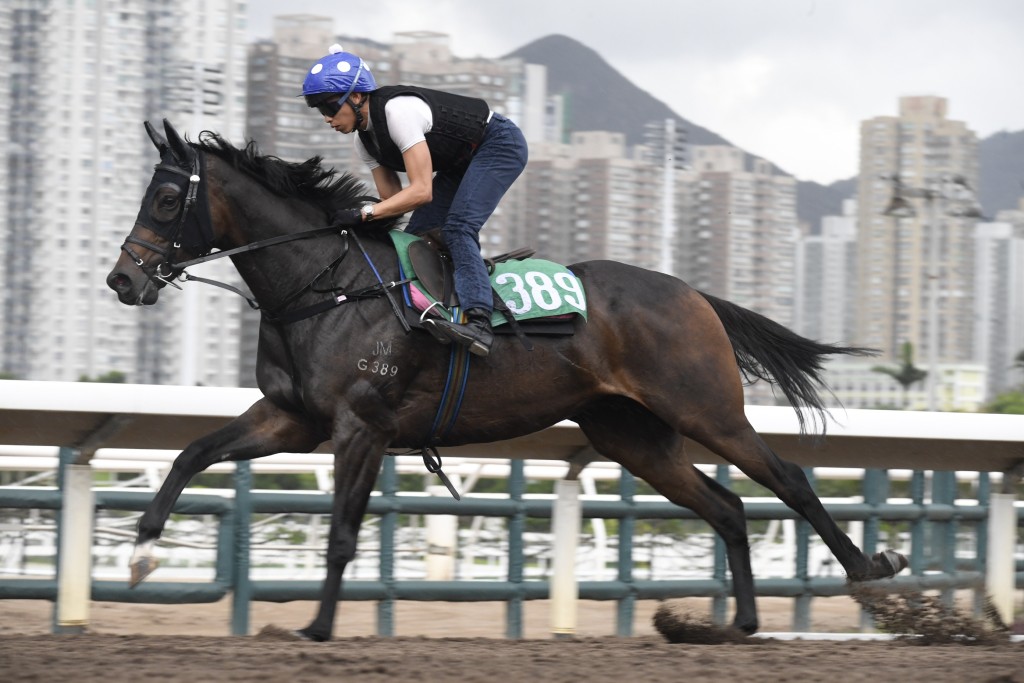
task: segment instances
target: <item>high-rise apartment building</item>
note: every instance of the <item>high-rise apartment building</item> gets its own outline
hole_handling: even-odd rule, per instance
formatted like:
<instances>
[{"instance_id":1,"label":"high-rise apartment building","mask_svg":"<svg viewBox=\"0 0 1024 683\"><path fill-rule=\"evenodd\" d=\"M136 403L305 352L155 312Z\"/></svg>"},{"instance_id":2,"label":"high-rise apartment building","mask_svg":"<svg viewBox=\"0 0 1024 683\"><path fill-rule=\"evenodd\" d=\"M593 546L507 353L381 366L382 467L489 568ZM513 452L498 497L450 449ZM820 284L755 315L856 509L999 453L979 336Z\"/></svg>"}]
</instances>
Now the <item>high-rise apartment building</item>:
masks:
<instances>
[{"instance_id":1,"label":"high-rise apartment building","mask_svg":"<svg viewBox=\"0 0 1024 683\"><path fill-rule=\"evenodd\" d=\"M796 184L794 178L779 172L766 160L748 157L742 150L724 145L692 147L692 167L679 179L690 188L680 191L680 215L677 228L678 238L687 248L678 251L676 273L693 286L763 314L786 326L792 325L794 314L796 242L798 233L796 214Z\"/></svg>"},{"instance_id":2,"label":"high-rise apartment building","mask_svg":"<svg viewBox=\"0 0 1024 683\"><path fill-rule=\"evenodd\" d=\"M537 248L539 256L566 263L597 259L612 259L648 268L657 268L661 263L660 178L662 168L645 157L644 150L629 150L622 133L602 131L573 132L568 143L532 144L530 162L520 182L525 208L520 229L519 242Z\"/></svg>"},{"instance_id":3,"label":"high-rise apartment building","mask_svg":"<svg viewBox=\"0 0 1024 683\"><path fill-rule=\"evenodd\" d=\"M988 372L988 399L992 400L998 394L1024 386L1024 370L1018 366L1017 358L1024 350L1024 205L1021 210L1000 212L998 222L978 223L976 235L975 332L974 345L977 361L985 366Z\"/></svg>"},{"instance_id":4,"label":"high-rise apartment building","mask_svg":"<svg viewBox=\"0 0 1024 683\"><path fill-rule=\"evenodd\" d=\"M273 38L250 44L248 56L248 101L246 136L256 141L262 152L293 161L303 161L314 156L321 156L327 166L349 168L352 164L352 149L348 141L326 125L316 111L309 109L301 95L302 83L312 62L327 53L328 46L335 41L332 19L313 15L288 15L273 18ZM355 49L350 45L345 45L345 49Z\"/></svg>"},{"instance_id":5,"label":"high-rise apartment building","mask_svg":"<svg viewBox=\"0 0 1024 683\"><path fill-rule=\"evenodd\" d=\"M13 157L9 135L6 134L10 125L10 107L12 98L0 91L0 131L4 131L0 136L0 284L7 283L6 273L8 269L7 258L14 258L10 246L4 238L8 237L6 228L10 203L12 199L8 173L9 160ZM15 7L11 4L6 4L0 8L0 73L6 74L9 79L14 80L17 76L11 60L13 50L1 49L12 44L12 24ZM0 332L0 377L5 377L4 373L7 366L5 359L7 348L2 330ZM0 295L0 326L6 324L7 316L5 312L8 302Z\"/></svg>"},{"instance_id":6,"label":"high-rise apartment building","mask_svg":"<svg viewBox=\"0 0 1024 683\"><path fill-rule=\"evenodd\" d=\"M808 338L834 343L855 343L856 274L856 200L844 200L841 215L823 216L821 234L804 236L798 241L796 300L794 330Z\"/></svg>"},{"instance_id":7,"label":"high-rise apartment building","mask_svg":"<svg viewBox=\"0 0 1024 683\"><path fill-rule=\"evenodd\" d=\"M686 132L682 127L680 122L673 118L666 119L646 124L644 146L648 153L647 158L650 162L661 167L661 180L659 213L661 221L658 272L673 274L676 270L676 248L679 241L677 233L677 219L681 198L677 189L681 185L678 181L679 173L686 169L687 162L686 149Z\"/></svg>"},{"instance_id":8,"label":"high-rise apartment building","mask_svg":"<svg viewBox=\"0 0 1024 683\"><path fill-rule=\"evenodd\" d=\"M936 339L935 358L945 362L971 360L974 323L973 220L962 215L970 209L956 189L976 186L978 171L977 136L962 122L947 118L947 100L941 97L901 97L898 116L880 116L861 123L860 171L858 189L858 279L857 342L880 349L887 358L896 359L904 342L912 342L917 359L932 357L929 340ZM885 214L894 207L894 179L899 182L899 213L914 215L903 217ZM936 279L936 301L929 302L932 277ZM934 321L928 312L932 305L938 311Z\"/></svg>"},{"instance_id":9,"label":"high-rise apartment building","mask_svg":"<svg viewBox=\"0 0 1024 683\"><path fill-rule=\"evenodd\" d=\"M2 226L6 255L0 293L3 303L3 371L24 379L73 380L121 372L135 382L237 384L237 329L224 309L237 307L226 295L187 286L184 294L168 289L153 309L130 308L120 304L104 279L119 254L119 247L133 223L157 153L142 128L142 120L166 118L194 139L202 129L216 130L229 137L240 137L244 108L244 3L237 0L170 2L166 0L70 0L58 3L41 0L14 0L2 10L10 29L0 34L11 77L3 82L0 100L7 102L9 136L3 164L11 171L6 188L7 207ZM68 103L76 115L53 118L53 97ZM222 275L215 266L204 273Z\"/></svg>"}]
</instances>

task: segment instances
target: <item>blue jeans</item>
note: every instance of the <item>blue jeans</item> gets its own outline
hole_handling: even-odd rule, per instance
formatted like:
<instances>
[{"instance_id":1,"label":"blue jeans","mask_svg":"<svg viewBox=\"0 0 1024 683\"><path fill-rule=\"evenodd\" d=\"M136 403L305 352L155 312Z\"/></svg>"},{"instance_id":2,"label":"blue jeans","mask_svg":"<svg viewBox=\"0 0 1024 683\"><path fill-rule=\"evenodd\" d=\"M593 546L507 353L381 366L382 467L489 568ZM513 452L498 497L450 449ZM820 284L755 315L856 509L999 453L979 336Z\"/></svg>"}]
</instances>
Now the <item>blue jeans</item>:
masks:
<instances>
[{"instance_id":1,"label":"blue jeans","mask_svg":"<svg viewBox=\"0 0 1024 683\"><path fill-rule=\"evenodd\" d=\"M487 126L484 137L469 165L461 172L439 172L434 176L431 202L415 210L406 228L407 232L419 234L440 226L454 266L455 289L462 309L479 308L491 311L493 307L492 291L480 249L479 232L509 188L525 168L528 156L527 145L521 130L511 121L495 112Z\"/></svg>"}]
</instances>

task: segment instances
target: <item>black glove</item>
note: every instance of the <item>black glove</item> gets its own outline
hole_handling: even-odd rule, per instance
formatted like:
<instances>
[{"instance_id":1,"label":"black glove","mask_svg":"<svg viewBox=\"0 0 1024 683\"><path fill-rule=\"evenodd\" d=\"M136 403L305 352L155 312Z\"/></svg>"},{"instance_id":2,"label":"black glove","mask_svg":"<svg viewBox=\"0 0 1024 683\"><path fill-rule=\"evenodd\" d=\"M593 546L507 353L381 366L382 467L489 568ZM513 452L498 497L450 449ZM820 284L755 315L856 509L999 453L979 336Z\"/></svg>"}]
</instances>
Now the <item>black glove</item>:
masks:
<instances>
[{"instance_id":1,"label":"black glove","mask_svg":"<svg viewBox=\"0 0 1024 683\"><path fill-rule=\"evenodd\" d=\"M350 227L360 225L363 221L360 209L342 209L335 212L331 218L331 225L338 227Z\"/></svg>"}]
</instances>

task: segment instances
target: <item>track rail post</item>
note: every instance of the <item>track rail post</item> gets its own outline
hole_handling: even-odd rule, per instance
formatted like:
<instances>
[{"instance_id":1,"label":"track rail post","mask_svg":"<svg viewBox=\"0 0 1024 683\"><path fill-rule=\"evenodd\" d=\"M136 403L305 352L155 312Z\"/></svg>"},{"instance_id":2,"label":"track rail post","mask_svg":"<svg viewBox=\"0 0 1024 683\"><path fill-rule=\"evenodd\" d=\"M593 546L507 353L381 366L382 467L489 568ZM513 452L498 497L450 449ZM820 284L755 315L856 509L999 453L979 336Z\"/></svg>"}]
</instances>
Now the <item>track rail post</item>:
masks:
<instances>
[{"instance_id":1,"label":"track rail post","mask_svg":"<svg viewBox=\"0 0 1024 683\"><path fill-rule=\"evenodd\" d=\"M91 594L92 546L95 504L92 489L92 470L89 464L75 464L79 453L76 449L61 448L59 458L59 486L62 492L62 503L58 519L57 597L54 616L53 632L59 634L72 634L83 633L88 625Z\"/></svg>"}]
</instances>

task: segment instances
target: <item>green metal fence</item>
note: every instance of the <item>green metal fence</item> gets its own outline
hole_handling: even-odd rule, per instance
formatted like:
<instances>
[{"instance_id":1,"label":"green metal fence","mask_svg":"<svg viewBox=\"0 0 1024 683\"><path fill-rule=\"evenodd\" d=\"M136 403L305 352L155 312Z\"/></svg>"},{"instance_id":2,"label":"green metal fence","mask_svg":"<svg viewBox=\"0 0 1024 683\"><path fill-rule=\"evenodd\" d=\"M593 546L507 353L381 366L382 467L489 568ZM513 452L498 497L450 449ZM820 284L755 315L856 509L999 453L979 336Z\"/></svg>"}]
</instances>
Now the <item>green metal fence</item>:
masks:
<instances>
[{"instance_id":1,"label":"green metal fence","mask_svg":"<svg viewBox=\"0 0 1024 683\"><path fill-rule=\"evenodd\" d=\"M523 637L523 601L549 598L548 581L525 581L523 534L527 518L551 518L553 501L523 498L526 485L523 460L512 460L506 500L465 496L461 499L399 495L394 460L387 458L378 483L379 495L372 498L367 512L380 518L379 576L377 580L349 580L344 583L343 600L377 600L377 633L388 637L395 633L394 605L397 600L442 601L505 601L507 638ZM320 581L250 580L250 515L261 513L330 514L330 494L252 493L250 463L238 463L234 498L184 494L173 509L175 513L216 515L220 522L213 582L148 582L131 591L123 582L93 580L93 600L144 603L210 603L232 594L232 634L248 634L251 601L317 600L320 593ZM955 472L932 473L932 502L925 504L925 472L913 473L910 504L887 504L889 481L885 470L867 470L863 484L863 503L829 504L826 509L839 521L864 521L864 548L871 553L877 548L882 521L910 522L910 574L892 579L893 588L940 589L948 600L955 589L983 587L988 536L985 523L976 524L976 557L959 566L954 552L958 524L985 522L988 512L989 476L980 472L976 505L957 505ZM692 580L639 580L633 576L633 544L637 519L698 519L692 512L667 502L637 501L635 479L624 471L619 482L619 500L582 501L583 518L618 519L618 572L615 580L579 582L579 599L617 602L616 635L632 635L636 600L699 596L711 597L713 618L724 623L730 590L723 543L716 539L711 578ZM395 578L395 534L400 514L484 516L508 519L508 570L503 581L400 581ZM782 503L746 503L746 514L750 520L797 519L797 551L793 577L756 580L757 595L794 598L793 630L808 630L812 598L846 593L844 578L810 576L808 571L809 525ZM0 508L60 509L62 497L60 490L0 489ZM8 579L0 582L0 598L56 600L57 588L55 580ZM152 497L152 493L96 491L96 508L142 511ZM719 467L716 479L728 486L729 468ZM1024 586L1024 567L1017 563L1016 587Z\"/></svg>"}]
</instances>

